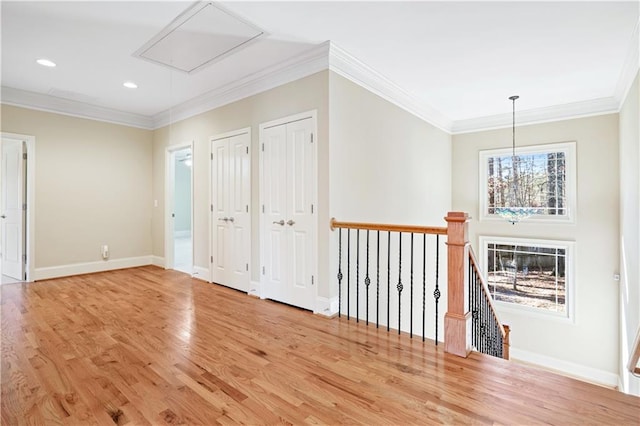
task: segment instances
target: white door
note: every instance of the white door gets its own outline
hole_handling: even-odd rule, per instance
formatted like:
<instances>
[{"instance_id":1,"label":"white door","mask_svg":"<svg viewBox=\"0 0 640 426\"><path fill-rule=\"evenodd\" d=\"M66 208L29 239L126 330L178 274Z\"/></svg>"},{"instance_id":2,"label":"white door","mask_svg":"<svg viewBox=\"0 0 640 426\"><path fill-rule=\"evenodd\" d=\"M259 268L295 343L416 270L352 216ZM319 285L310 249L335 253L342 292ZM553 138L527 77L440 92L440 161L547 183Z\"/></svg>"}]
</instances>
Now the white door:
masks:
<instances>
[{"instance_id":1,"label":"white door","mask_svg":"<svg viewBox=\"0 0 640 426\"><path fill-rule=\"evenodd\" d=\"M212 148L212 226L213 230L212 241L212 282L228 286L245 292L249 290L250 276L250 258L251 244L249 203L250 205L250 135L248 130L236 135L211 140Z\"/></svg>"},{"instance_id":2,"label":"white door","mask_svg":"<svg viewBox=\"0 0 640 426\"><path fill-rule=\"evenodd\" d=\"M315 298L314 275L315 238L314 234L315 160L315 150L313 144L313 132L315 125L313 118L307 118L276 126L264 128L262 133L263 199L265 233L263 237L264 274L266 283L265 293L267 297L307 309L313 309Z\"/></svg>"},{"instance_id":3,"label":"white door","mask_svg":"<svg viewBox=\"0 0 640 426\"><path fill-rule=\"evenodd\" d=\"M8 139L2 139L2 182L1 187L3 212L0 216L2 229L2 273L17 280L24 280L24 227L25 173L24 146L23 141Z\"/></svg>"}]
</instances>

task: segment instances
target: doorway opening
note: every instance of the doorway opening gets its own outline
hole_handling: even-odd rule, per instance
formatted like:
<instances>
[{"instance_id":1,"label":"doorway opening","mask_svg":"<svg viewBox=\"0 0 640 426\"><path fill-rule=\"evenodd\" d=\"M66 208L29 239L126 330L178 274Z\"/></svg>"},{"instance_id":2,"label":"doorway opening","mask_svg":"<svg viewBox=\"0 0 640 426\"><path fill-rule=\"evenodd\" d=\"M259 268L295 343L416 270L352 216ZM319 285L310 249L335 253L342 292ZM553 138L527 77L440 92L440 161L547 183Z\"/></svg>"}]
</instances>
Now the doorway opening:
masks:
<instances>
[{"instance_id":1,"label":"doorway opening","mask_svg":"<svg viewBox=\"0 0 640 426\"><path fill-rule=\"evenodd\" d=\"M33 222L34 190L33 186L35 173L34 165L35 137L8 133L3 132L0 144L0 272L0 284L11 283L33 280Z\"/></svg>"},{"instance_id":2,"label":"doorway opening","mask_svg":"<svg viewBox=\"0 0 640 426\"><path fill-rule=\"evenodd\" d=\"M165 254L165 268L177 270L189 274L193 274L193 154L192 143L167 147L167 167L166 172L167 183L166 187Z\"/></svg>"}]
</instances>

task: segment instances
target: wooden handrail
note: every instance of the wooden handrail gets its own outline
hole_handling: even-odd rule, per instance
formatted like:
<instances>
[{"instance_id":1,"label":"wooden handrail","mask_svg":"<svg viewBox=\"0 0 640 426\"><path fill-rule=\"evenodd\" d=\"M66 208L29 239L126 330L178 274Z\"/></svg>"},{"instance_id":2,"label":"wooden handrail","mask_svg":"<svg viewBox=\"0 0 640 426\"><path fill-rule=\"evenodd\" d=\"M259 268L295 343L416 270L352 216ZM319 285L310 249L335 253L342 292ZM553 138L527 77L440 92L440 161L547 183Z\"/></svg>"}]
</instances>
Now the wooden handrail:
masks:
<instances>
[{"instance_id":1,"label":"wooden handrail","mask_svg":"<svg viewBox=\"0 0 640 426\"><path fill-rule=\"evenodd\" d=\"M488 286L483 276L480 272L479 264L477 260L474 252L472 248L473 247L469 247L469 253L470 261L477 273L477 275L481 283L485 297L491 309L491 313L499 326L500 331L503 338L503 356L505 359L509 359L509 353L508 349L509 343L509 333L510 331L509 326L504 326L499 320L497 316L496 309L492 299L489 295L491 294ZM504 348L504 347L506 347L506 354Z\"/></svg>"},{"instance_id":2,"label":"wooden handrail","mask_svg":"<svg viewBox=\"0 0 640 426\"><path fill-rule=\"evenodd\" d=\"M330 222L330 227L332 231L338 228L349 229L374 230L375 231L401 232L414 233L430 234L447 235L447 227L432 227L409 225L380 224L352 222L342 222L338 221L333 217Z\"/></svg>"},{"instance_id":3,"label":"wooden handrail","mask_svg":"<svg viewBox=\"0 0 640 426\"><path fill-rule=\"evenodd\" d=\"M639 328L634 342L633 351L630 357L628 365L628 369L632 374L636 375L640 375L640 368L638 367L638 363L640 359L640 328Z\"/></svg>"}]
</instances>

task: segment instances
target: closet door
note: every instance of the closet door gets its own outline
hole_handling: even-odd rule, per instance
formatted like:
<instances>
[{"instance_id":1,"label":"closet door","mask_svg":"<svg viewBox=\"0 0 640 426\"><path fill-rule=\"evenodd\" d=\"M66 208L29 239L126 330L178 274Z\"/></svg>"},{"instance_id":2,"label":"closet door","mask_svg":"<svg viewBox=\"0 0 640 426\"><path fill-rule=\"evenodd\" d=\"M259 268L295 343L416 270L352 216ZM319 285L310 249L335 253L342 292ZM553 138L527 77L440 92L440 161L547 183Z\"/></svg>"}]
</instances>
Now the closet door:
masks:
<instances>
[{"instance_id":1,"label":"closet door","mask_svg":"<svg viewBox=\"0 0 640 426\"><path fill-rule=\"evenodd\" d=\"M289 258L286 227L287 213L287 141L286 126L282 125L265 129L262 134L263 186L263 214L264 218L263 239L264 264L263 271L266 281L266 297L277 300L284 301L287 292L286 285L290 278L286 259Z\"/></svg>"},{"instance_id":2,"label":"closet door","mask_svg":"<svg viewBox=\"0 0 640 426\"><path fill-rule=\"evenodd\" d=\"M290 280L287 287L288 299L287 303L309 309L314 307L315 292L312 281L314 272L313 261L315 250L313 234L315 216L312 214L315 184L314 149L312 142L313 120L310 118L286 124L288 149L287 182L287 223L288 251L287 266L290 270Z\"/></svg>"},{"instance_id":3,"label":"closet door","mask_svg":"<svg viewBox=\"0 0 640 426\"><path fill-rule=\"evenodd\" d=\"M236 135L212 140L212 186L213 190L212 199L212 281L227 286L243 291L248 291L250 279L249 265L251 248L250 243L250 215L249 211L250 193L250 155L249 151L250 137L248 131Z\"/></svg>"},{"instance_id":4,"label":"closet door","mask_svg":"<svg viewBox=\"0 0 640 426\"><path fill-rule=\"evenodd\" d=\"M303 119L262 129L261 137L262 147L262 178L263 224L262 243L264 295L269 298L307 309L313 309L315 297L314 278L314 263L315 249L313 204L315 187L315 151L313 144L312 134L315 124L312 118Z\"/></svg>"}]
</instances>

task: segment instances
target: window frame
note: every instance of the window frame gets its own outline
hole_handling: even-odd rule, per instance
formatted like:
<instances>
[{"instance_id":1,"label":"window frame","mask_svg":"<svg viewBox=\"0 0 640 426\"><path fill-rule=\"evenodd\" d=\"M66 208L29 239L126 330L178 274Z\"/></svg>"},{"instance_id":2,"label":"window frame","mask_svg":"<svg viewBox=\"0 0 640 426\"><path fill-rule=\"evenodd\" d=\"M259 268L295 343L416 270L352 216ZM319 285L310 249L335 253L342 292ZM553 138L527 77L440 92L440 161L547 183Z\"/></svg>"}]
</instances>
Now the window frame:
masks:
<instances>
[{"instance_id":1,"label":"window frame","mask_svg":"<svg viewBox=\"0 0 640 426\"><path fill-rule=\"evenodd\" d=\"M576 198L577 190L576 144L574 140L573 142L567 142L533 145L516 147L516 155L526 155L555 152L563 152L565 155L565 184L566 204L565 209L567 213L564 215L550 215L536 214L519 222L534 222L552 224L576 224L576 218L577 202ZM488 201L489 195L487 190L488 172L488 158L493 157L509 155L513 152L513 148L497 148L499 149L479 150L479 216L481 221L505 221L505 219L496 214L488 214Z\"/></svg>"},{"instance_id":2,"label":"window frame","mask_svg":"<svg viewBox=\"0 0 640 426\"><path fill-rule=\"evenodd\" d=\"M575 323L575 309L576 291L575 284L576 280L575 273L575 241L521 238L513 237L488 236L484 235L479 237L480 257L480 263L485 281L491 291L491 286L488 279L488 244L502 244L522 246L532 246L544 248L564 249L566 262L565 269L565 312L555 312L504 301L493 300L497 310L509 313L515 313L533 317L556 320L562 322Z\"/></svg>"}]
</instances>

